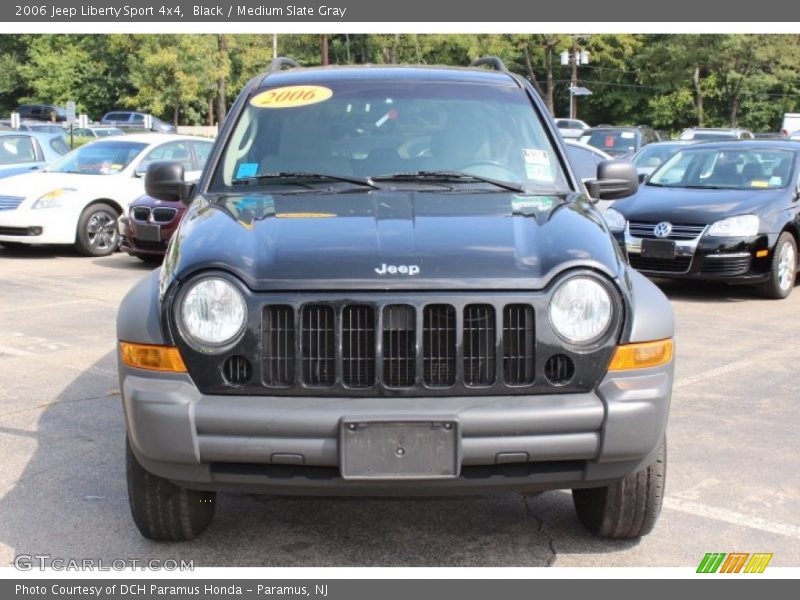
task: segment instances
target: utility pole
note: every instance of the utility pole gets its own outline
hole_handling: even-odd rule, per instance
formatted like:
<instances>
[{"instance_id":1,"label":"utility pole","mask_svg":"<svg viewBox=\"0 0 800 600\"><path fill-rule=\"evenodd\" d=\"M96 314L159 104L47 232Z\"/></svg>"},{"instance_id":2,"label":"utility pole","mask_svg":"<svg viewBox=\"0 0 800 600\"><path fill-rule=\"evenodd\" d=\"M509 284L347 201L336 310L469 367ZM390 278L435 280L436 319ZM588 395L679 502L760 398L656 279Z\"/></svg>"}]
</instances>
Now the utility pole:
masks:
<instances>
[{"instance_id":1,"label":"utility pole","mask_svg":"<svg viewBox=\"0 0 800 600\"><path fill-rule=\"evenodd\" d=\"M576 119L577 111L577 102L575 96L574 91L578 83L578 66L579 58L577 43L573 41L572 54L573 59L572 62L571 88L570 95L570 119Z\"/></svg>"},{"instance_id":2,"label":"utility pole","mask_svg":"<svg viewBox=\"0 0 800 600\"><path fill-rule=\"evenodd\" d=\"M329 59L328 38L327 34L321 34L321 61L323 66L329 65Z\"/></svg>"}]
</instances>

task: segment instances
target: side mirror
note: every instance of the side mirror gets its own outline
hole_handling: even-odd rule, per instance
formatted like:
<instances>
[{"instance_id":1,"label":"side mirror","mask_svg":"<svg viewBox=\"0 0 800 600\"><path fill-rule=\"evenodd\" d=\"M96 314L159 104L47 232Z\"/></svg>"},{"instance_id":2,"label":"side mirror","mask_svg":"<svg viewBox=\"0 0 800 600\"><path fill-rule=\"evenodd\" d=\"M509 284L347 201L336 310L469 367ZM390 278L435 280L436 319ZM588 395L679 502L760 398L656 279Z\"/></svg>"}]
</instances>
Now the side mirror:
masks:
<instances>
[{"instance_id":1,"label":"side mirror","mask_svg":"<svg viewBox=\"0 0 800 600\"><path fill-rule=\"evenodd\" d=\"M649 174L645 173L640 173L638 176L638 181L640 185L645 184L649 179Z\"/></svg>"},{"instance_id":2,"label":"side mirror","mask_svg":"<svg viewBox=\"0 0 800 600\"><path fill-rule=\"evenodd\" d=\"M194 191L194 184L187 183L184 178L184 166L178 161L157 161L149 164L145 177L145 192L151 197L165 201L180 201L188 205Z\"/></svg>"},{"instance_id":3,"label":"side mirror","mask_svg":"<svg viewBox=\"0 0 800 600\"><path fill-rule=\"evenodd\" d=\"M597 180L586 180L586 186L590 196L603 200L616 200L631 196L638 190L639 178L635 165L629 160L607 160L599 163L597 169Z\"/></svg>"}]
</instances>

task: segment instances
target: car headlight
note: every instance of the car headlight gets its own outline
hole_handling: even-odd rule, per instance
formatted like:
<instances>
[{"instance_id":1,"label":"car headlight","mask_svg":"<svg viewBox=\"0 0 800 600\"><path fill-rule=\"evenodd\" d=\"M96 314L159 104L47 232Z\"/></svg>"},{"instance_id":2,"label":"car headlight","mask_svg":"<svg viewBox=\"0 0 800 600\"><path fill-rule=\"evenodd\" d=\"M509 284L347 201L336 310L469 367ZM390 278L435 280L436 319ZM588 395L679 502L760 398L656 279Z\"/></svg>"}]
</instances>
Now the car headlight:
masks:
<instances>
[{"instance_id":1,"label":"car headlight","mask_svg":"<svg viewBox=\"0 0 800 600\"><path fill-rule=\"evenodd\" d=\"M209 277L194 284L183 297L179 310L179 316L182 333L190 344L203 351L210 352L230 344L243 332L247 317L247 307L244 297L236 286L224 279L217 277Z\"/></svg>"},{"instance_id":2,"label":"car headlight","mask_svg":"<svg viewBox=\"0 0 800 600\"><path fill-rule=\"evenodd\" d=\"M706 235L718 237L750 237L758 234L759 226L759 218L755 215L742 215L728 218L718 221L711 225Z\"/></svg>"},{"instance_id":3,"label":"car headlight","mask_svg":"<svg viewBox=\"0 0 800 600\"><path fill-rule=\"evenodd\" d=\"M58 188L44 194L35 201L31 207L33 209L38 209L57 208L62 206L65 195L77 191L73 188Z\"/></svg>"},{"instance_id":4,"label":"car headlight","mask_svg":"<svg viewBox=\"0 0 800 600\"><path fill-rule=\"evenodd\" d=\"M614 233L619 233L625 231L626 221L624 216L618 211L612 208L607 208L602 214L610 231Z\"/></svg>"},{"instance_id":5,"label":"car headlight","mask_svg":"<svg viewBox=\"0 0 800 600\"><path fill-rule=\"evenodd\" d=\"M601 338L608 330L612 322L613 314L613 302L607 287L592 278L579 276L568 279L559 285L552 297L549 309L550 322L557 334L569 343L576 345L587 345Z\"/></svg>"}]
</instances>

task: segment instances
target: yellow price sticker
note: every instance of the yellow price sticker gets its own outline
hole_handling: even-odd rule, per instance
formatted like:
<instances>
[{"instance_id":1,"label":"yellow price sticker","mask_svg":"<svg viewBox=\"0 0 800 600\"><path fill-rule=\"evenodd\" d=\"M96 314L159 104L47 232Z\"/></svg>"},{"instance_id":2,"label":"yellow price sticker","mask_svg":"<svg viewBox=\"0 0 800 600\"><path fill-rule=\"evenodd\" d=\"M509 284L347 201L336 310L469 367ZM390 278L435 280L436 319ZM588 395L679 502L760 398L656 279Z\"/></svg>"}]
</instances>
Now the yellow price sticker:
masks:
<instances>
[{"instance_id":1,"label":"yellow price sticker","mask_svg":"<svg viewBox=\"0 0 800 600\"><path fill-rule=\"evenodd\" d=\"M754 180L750 183L751 187L765 188L769 187L769 182L761 180Z\"/></svg>"},{"instance_id":2,"label":"yellow price sticker","mask_svg":"<svg viewBox=\"0 0 800 600\"><path fill-rule=\"evenodd\" d=\"M319 86L287 86L269 90L261 93L255 96L250 100L250 104L255 107L262 108L286 108L303 106L322 102L332 97L333 91L327 87Z\"/></svg>"}]
</instances>

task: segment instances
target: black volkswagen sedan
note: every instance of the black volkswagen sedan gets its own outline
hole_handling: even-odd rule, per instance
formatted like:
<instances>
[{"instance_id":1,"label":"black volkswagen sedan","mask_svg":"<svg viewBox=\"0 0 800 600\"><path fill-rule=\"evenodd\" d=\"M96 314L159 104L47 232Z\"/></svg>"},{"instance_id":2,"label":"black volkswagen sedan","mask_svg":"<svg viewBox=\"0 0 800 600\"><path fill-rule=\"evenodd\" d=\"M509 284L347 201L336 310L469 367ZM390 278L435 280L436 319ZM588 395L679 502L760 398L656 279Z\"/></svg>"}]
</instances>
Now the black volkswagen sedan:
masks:
<instances>
[{"instance_id":1,"label":"black volkswagen sedan","mask_svg":"<svg viewBox=\"0 0 800 600\"><path fill-rule=\"evenodd\" d=\"M634 196L616 203L606 213L606 218L619 241L625 248L632 266L650 276L718 280L729 283L757 285L767 298L786 298L793 290L798 265L797 247L800 236L800 189L797 166L800 143L761 140L711 143L688 147L676 153L656 171Z\"/></svg>"}]
</instances>

